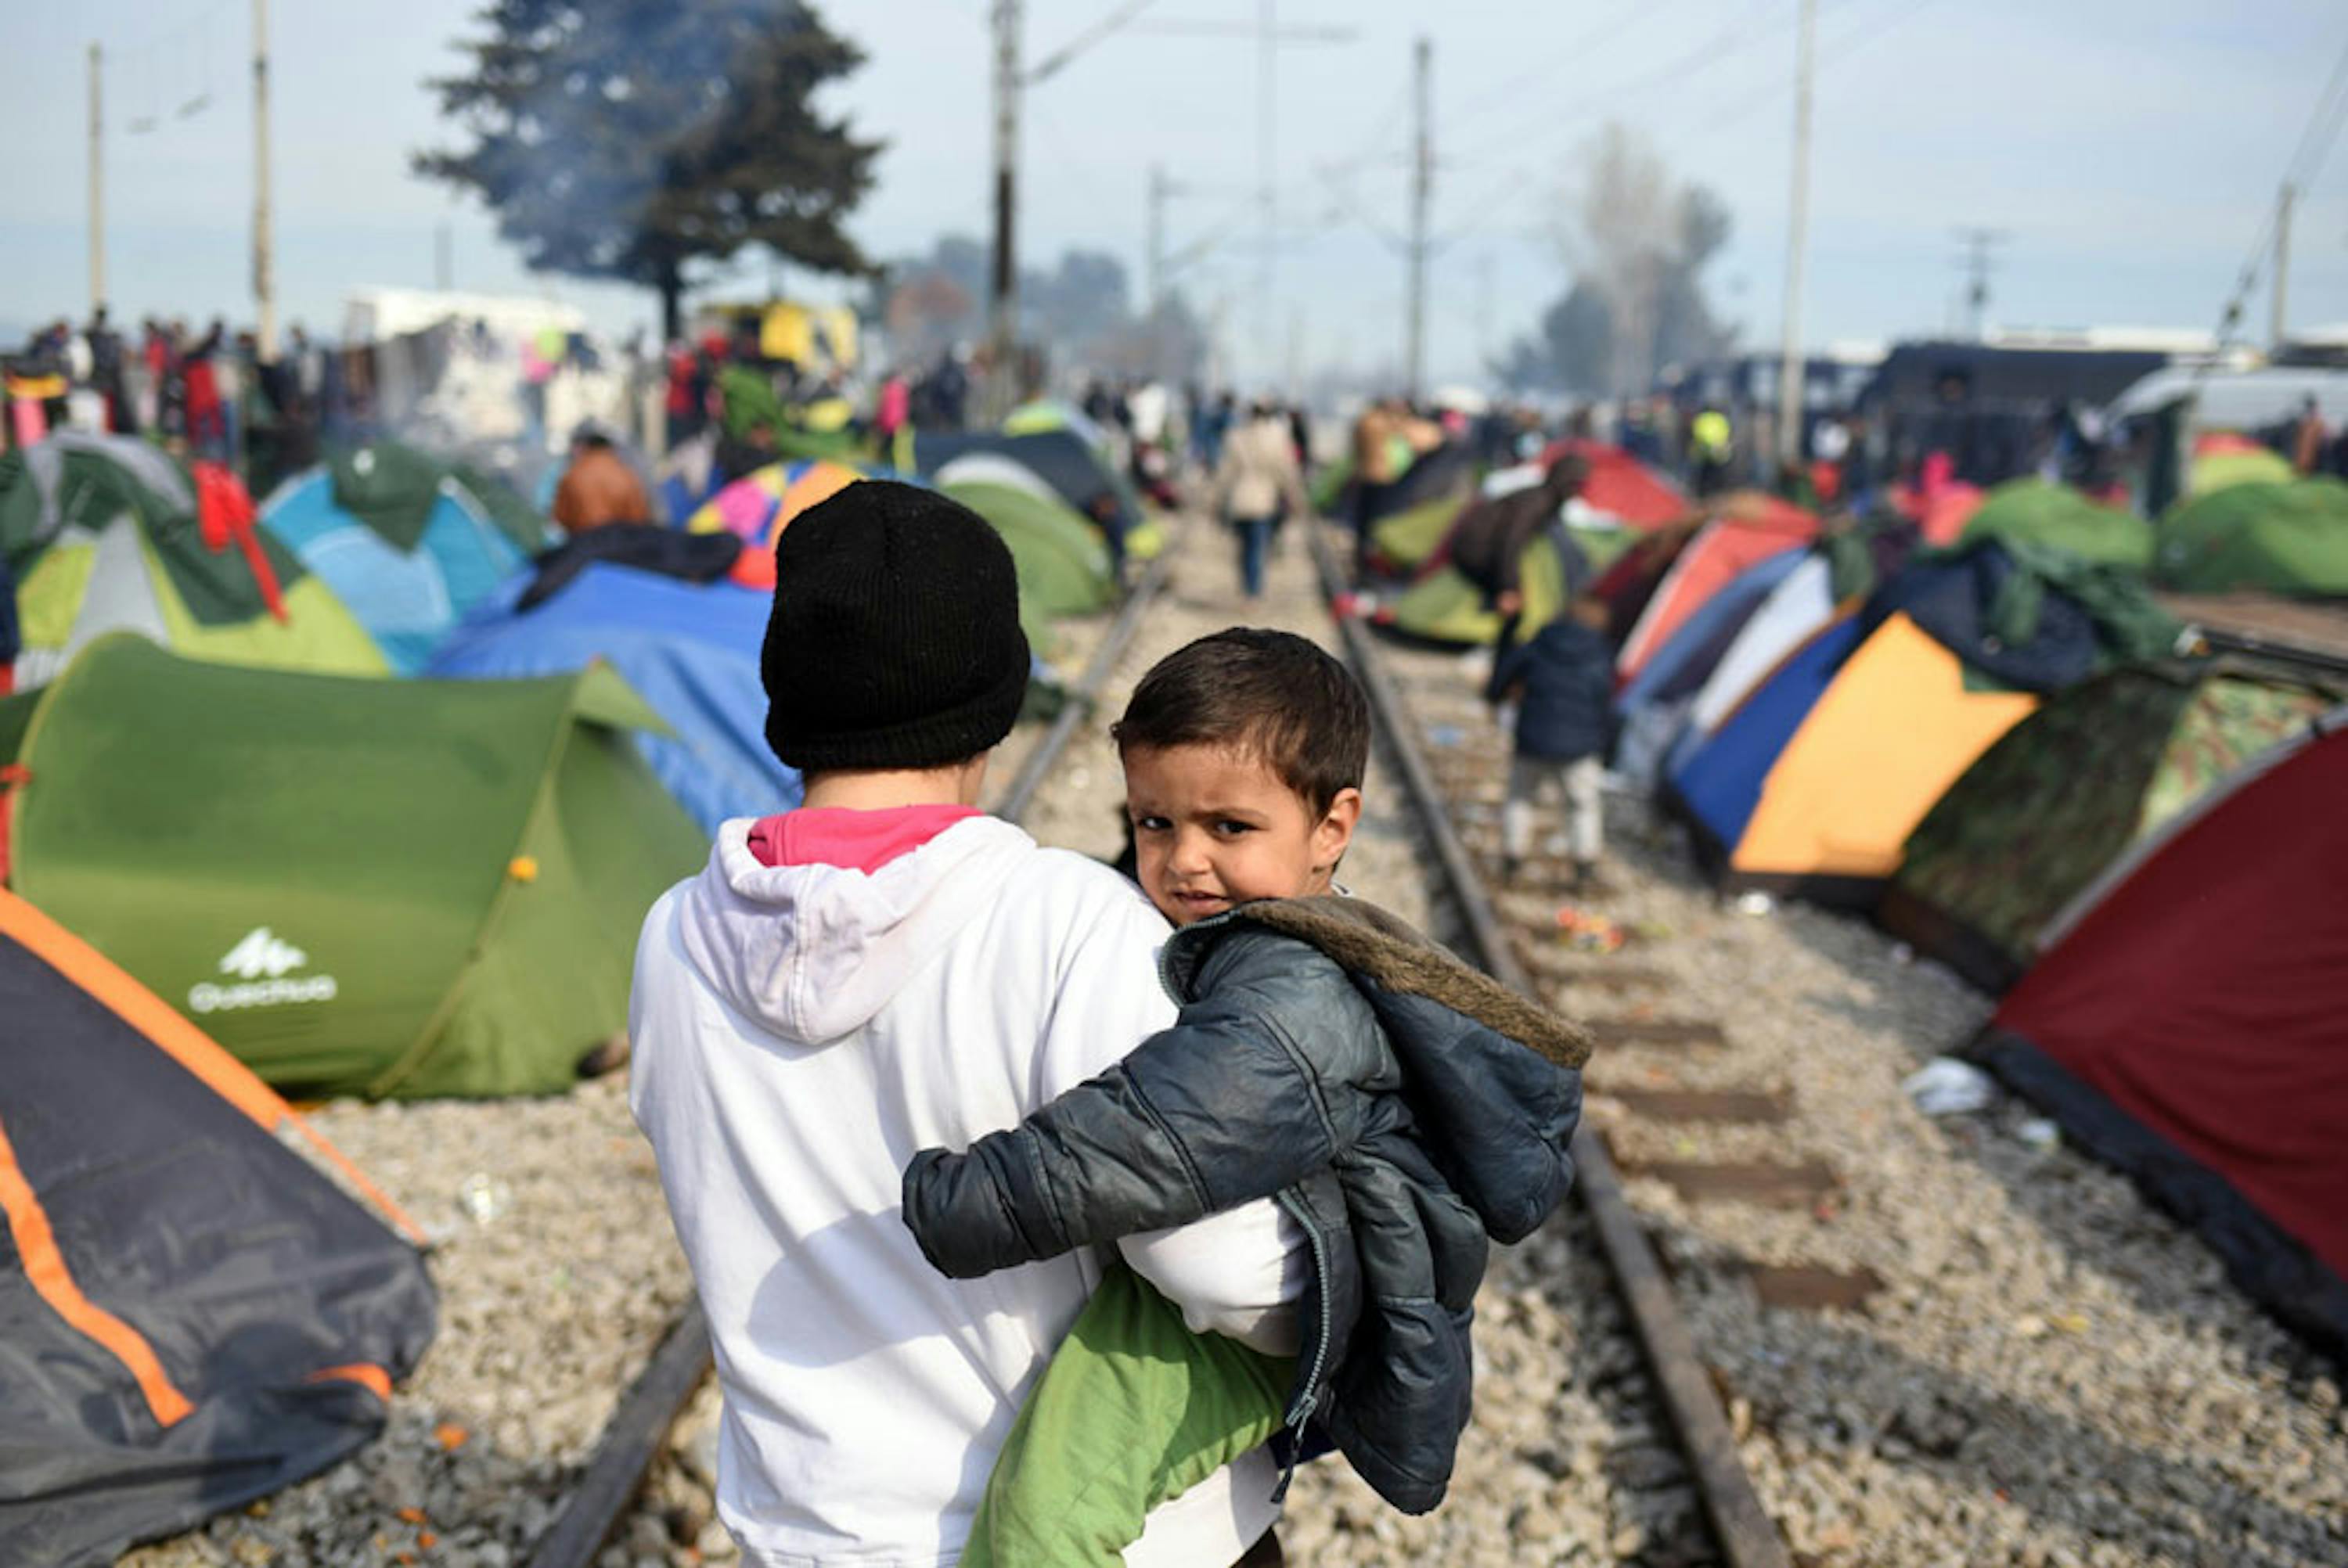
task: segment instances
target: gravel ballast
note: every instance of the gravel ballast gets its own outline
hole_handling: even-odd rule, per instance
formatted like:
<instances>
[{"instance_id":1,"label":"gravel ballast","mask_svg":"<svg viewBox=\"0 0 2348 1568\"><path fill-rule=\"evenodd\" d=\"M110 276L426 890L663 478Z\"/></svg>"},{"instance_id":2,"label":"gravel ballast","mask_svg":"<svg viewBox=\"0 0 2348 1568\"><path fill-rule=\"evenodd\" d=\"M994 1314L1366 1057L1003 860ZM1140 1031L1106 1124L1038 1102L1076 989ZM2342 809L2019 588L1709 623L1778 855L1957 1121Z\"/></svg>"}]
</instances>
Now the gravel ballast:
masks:
<instances>
[{"instance_id":1,"label":"gravel ballast","mask_svg":"<svg viewBox=\"0 0 2348 1568\"><path fill-rule=\"evenodd\" d=\"M2030 1105L2002 1097L1983 1112L1933 1121L1911 1105L1900 1083L1930 1058L1963 1043L1990 1010L1988 999L1863 922L1790 901L1747 914L1701 882L1683 835L1636 799L1609 797L1612 893L1574 902L1633 931L1620 955L1540 966L1554 974L1620 965L1658 970L1659 986L1617 992L1560 985L1551 999L1569 1012L1715 1020L1725 1048L1603 1047L1591 1071L1590 1115L1625 1162L1822 1161L1839 1177L1839 1191L1808 1208L1688 1203L1661 1180L1632 1178L1628 1192L1670 1266L1701 1352L1724 1389L1746 1464L1798 1559L1818 1564L2306 1564L2348 1563L2348 1442L2336 1374L2236 1292L2201 1243L2147 1205L2130 1183L2054 1141ZM1384 655L1455 787L1455 809L1489 876L1506 745L1477 698L1478 659L1388 645ZM1789 1123L1760 1126L1643 1121L1606 1091L1662 1086L1784 1090L1796 1111ZM1745 1265L1802 1263L1874 1271L1885 1286L1859 1309L1827 1312L1759 1307ZM1557 897L1508 890L1501 911L1555 953Z\"/></svg>"}]
</instances>

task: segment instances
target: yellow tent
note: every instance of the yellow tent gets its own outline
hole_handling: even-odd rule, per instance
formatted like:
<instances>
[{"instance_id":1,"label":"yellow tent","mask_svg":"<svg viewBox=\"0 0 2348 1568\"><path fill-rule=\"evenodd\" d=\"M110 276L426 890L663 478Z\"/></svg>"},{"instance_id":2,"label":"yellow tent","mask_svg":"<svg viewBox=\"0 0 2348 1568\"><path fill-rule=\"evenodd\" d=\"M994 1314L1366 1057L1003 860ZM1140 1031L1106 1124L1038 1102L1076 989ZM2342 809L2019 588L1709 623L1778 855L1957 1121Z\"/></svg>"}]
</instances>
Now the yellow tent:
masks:
<instances>
[{"instance_id":1,"label":"yellow tent","mask_svg":"<svg viewBox=\"0 0 2348 1568\"><path fill-rule=\"evenodd\" d=\"M1964 668L1957 656L1900 613L1892 615L1853 652L1769 769L1754 815L1729 858L1731 877L1764 880L1880 880L1898 871L1903 842L1926 812L1980 754L2039 704L2028 692L1967 689Z\"/></svg>"}]
</instances>

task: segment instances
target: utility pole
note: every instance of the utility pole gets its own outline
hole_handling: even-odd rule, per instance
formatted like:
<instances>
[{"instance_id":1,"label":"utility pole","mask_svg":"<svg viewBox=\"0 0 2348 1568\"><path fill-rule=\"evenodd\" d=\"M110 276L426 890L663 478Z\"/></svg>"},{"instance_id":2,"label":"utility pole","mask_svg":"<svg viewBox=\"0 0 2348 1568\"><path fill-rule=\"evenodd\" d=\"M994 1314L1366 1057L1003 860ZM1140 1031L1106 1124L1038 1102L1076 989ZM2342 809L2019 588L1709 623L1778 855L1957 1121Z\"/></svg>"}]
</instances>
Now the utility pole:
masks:
<instances>
[{"instance_id":1,"label":"utility pole","mask_svg":"<svg viewBox=\"0 0 2348 1568\"><path fill-rule=\"evenodd\" d=\"M2286 183L2281 189L2278 203L2273 261L2273 278L2271 300L2271 348L2279 351L2286 343L2291 226L2295 192L2292 185Z\"/></svg>"},{"instance_id":2,"label":"utility pole","mask_svg":"<svg viewBox=\"0 0 2348 1568\"><path fill-rule=\"evenodd\" d=\"M1406 391L1414 401L1425 391L1425 364L1426 294L1433 167L1431 76L1432 72L1432 45L1427 36L1417 37L1414 49L1416 142L1412 190L1411 238L1409 254Z\"/></svg>"},{"instance_id":3,"label":"utility pole","mask_svg":"<svg viewBox=\"0 0 2348 1568\"><path fill-rule=\"evenodd\" d=\"M1153 321L1160 302L1164 265L1164 207L1172 190L1161 165L1154 163L1149 168L1147 192L1147 214L1145 263L1145 303Z\"/></svg>"},{"instance_id":4,"label":"utility pole","mask_svg":"<svg viewBox=\"0 0 2348 1568\"><path fill-rule=\"evenodd\" d=\"M1276 53L1278 46L1276 0L1259 0L1259 97L1258 140L1262 249L1259 268L1259 343L1267 353L1272 341L1276 277L1277 223L1275 179L1276 86Z\"/></svg>"},{"instance_id":5,"label":"utility pole","mask_svg":"<svg viewBox=\"0 0 2348 1568\"><path fill-rule=\"evenodd\" d=\"M1796 82L1793 161L1787 276L1783 321L1776 432L1777 456L1783 464L1797 464L1802 455L1806 372L1800 329L1801 293L1806 237L1813 92L1816 0L1801 0Z\"/></svg>"},{"instance_id":6,"label":"utility pole","mask_svg":"<svg viewBox=\"0 0 2348 1568\"><path fill-rule=\"evenodd\" d=\"M257 304L256 350L263 364L273 363L278 356L273 255L268 108L269 86L267 0L253 0L253 95L255 156L252 280Z\"/></svg>"},{"instance_id":7,"label":"utility pole","mask_svg":"<svg viewBox=\"0 0 2348 1568\"><path fill-rule=\"evenodd\" d=\"M100 46L93 41L88 46L88 261L90 302L93 312L106 302L102 167L102 60Z\"/></svg>"},{"instance_id":8,"label":"utility pole","mask_svg":"<svg viewBox=\"0 0 2348 1568\"><path fill-rule=\"evenodd\" d=\"M1148 348L1149 373L1153 378L1163 374L1164 354L1162 317L1167 264L1165 247L1165 208L1170 197L1184 193L1185 187L1167 177L1161 165L1151 165L1148 190L1147 250L1145 259L1145 298L1148 313Z\"/></svg>"},{"instance_id":9,"label":"utility pole","mask_svg":"<svg viewBox=\"0 0 2348 1568\"><path fill-rule=\"evenodd\" d=\"M1487 364L1491 357L1491 331L1494 309L1494 256L1488 250L1478 257L1476 267L1475 318L1477 359L1479 368Z\"/></svg>"},{"instance_id":10,"label":"utility pole","mask_svg":"<svg viewBox=\"0 0 2348 1568\"><path fill-rule=\"evenodd\" d=\"M1977 342L1986 337L1987 308L1991 295L1990 282L1995 265L1991 251L2008 238L2004 231L1985 228L1960 228L1955 234L1966 251L1961 261L1968 278L1965 298L1969 337Z\"/></svg>"},{"instance_id":11,"label":"utility pole","mask_svg":"<svg viewBox=\"0 0 2348 1568\"><path fill-rule=\"evenodd\" d=\"M1015 224L1019 101L1023 87L1020 66L1022 0L995 0L993 18L994 32L994 237L989 312L991 362L985 401L991 414L1000 417L1015 401L1017 325Z\"/></svg>"}]
</instances>

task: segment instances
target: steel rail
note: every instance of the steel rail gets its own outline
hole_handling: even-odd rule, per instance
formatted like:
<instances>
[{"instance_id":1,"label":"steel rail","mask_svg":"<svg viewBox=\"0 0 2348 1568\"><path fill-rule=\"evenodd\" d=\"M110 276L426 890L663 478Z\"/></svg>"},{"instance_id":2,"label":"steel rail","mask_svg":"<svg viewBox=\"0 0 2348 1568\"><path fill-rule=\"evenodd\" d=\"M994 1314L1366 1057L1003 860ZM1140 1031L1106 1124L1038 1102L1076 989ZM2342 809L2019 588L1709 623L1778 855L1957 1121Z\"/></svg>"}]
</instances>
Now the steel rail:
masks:
<instances>
[{"instance_id":1,"label":"steel rail","mask_svg":"<svg viewBox=\"0 0 2348 1568\"><path fill-rule=\"evenodd\" d=\"M1015 824L1022 822L1070 738L1089 715L1095 700L1123 656L1143 618L1169 577L1173 540L1148 564L1049 729L1028 755L993 809L993 815Z\"/></svg>"},{"instance_id":2,"label":"steel rail","mask_svg":"<svg viewBox=\"0 0 2348 1568\"><path fill-rule=\"evenodd\" d=\"M1570 1147L1577 1172L1575 1189L1591 1218L1669 1419L1684 1451L1715 1541L1729 1568L1791 1568L1787 1548L1738 1456L1732 1430L1655 1252L1622 1193L1621 1178L1606 1148L1586 1125L1577 1126ZM1519 960L1469 856L1452 825L1447 806L1368 631L1357 617L1336 615L1338 630L1410 797L1423 823L1482 967L1502 984L1537 999L1540 994ZM1324 535L1316 526L1309 537L1324 598L1334 603L1347 586Z\"/></svg>"}]
</instances>

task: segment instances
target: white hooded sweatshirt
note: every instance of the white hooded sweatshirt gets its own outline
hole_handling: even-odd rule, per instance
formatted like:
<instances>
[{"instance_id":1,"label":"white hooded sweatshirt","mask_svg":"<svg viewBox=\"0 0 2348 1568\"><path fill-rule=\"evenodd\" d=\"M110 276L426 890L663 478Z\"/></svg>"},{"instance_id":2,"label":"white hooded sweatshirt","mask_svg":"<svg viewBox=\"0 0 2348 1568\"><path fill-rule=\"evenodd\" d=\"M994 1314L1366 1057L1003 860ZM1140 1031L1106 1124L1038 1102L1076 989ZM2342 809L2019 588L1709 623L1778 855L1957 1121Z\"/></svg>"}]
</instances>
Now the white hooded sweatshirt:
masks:
<instances>
[{"instance_id":1,"label":"white hooded sweatshirt","mask_svg":"<svg viewBox=\"0 0 2348 1568\"><path fill-rule=\"evenodd\" d=\"M990 817L971 816L870 873L821 865L764 866L749 848L747 819L724 824L705 871L668 892L646 918L635 963L631 1103L656 1154L669 1206L710 1325L724 1396L717 1500L721 1517L756 1568L930 1568L956 1562L1001 1443L1037 1376L1099 1278L1089 1252L957 1282L924 1261L900 1215L901 1170L922 1147L965 1148L1105 1068L1174 1017L1155 967L1168 927L1139 892L1113 872ZM1304 1272L1300 1232L1266 1202L1119 1245L1128 1262L1181 1307L1194 1330L1216 1329L1274 1351L1294 1352L1293 1303ZM1261 1450L1156 1512L1128 1563L1230 1563L1273 1519L1272 1462Z\"/></svg>"}]
</instances>

